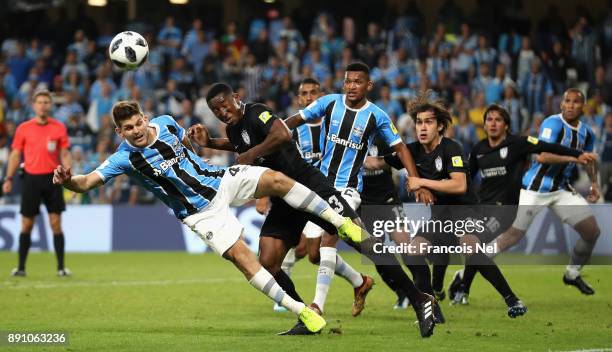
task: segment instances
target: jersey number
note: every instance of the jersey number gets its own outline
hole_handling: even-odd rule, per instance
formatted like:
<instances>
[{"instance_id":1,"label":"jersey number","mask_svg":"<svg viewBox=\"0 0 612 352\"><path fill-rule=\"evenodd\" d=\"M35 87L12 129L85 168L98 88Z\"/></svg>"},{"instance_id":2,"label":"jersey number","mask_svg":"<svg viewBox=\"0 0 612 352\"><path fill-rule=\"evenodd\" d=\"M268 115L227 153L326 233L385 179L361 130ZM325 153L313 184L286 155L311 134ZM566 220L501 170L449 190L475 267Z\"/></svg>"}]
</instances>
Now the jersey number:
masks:
<instances>
[{"instance_id":1,"label":"jersey number","mask_svg":"<svg viewBox=\"0 0 612 352\"><path fill-rule=\"evenodd\" d=\"M329 197L328 201L331 207L338 213L342 213L344 209L343 205L342 204L336 196L337 195L331 195L333 196Z\"/></svg>"},{"instance_id":2,"label":"jersey number","mask_svg":"<svg viewBox=\"0 0 612 352\"><path fill-rule=\"evenodd\" d=\"M240 170L240 167L230 167L228 170L231 176L235 176Z\"/></svg>"}]
</instances>

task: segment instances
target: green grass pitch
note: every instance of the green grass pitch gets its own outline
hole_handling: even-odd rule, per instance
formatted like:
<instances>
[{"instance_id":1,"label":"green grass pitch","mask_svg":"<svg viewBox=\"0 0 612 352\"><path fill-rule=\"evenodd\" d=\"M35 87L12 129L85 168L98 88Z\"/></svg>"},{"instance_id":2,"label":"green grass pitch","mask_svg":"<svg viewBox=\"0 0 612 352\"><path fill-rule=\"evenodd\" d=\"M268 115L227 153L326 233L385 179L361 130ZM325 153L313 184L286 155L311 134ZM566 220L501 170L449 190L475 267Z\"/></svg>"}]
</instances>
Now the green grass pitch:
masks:
<instances>
[{"instance_id":1,"label":"green grass pitch","mask_svg":"<svg viewBox=\"0 0 612 352\"><path fill-rule=\"evenodd\" d=\"M563 286L561 279L564 268L560 266L507 266L501 267L514 290L530 309L524 317L508 319L504 302L480 275L475 280L468 306L448 306L448 299L441 303L448 322L437 326L433 338L419 338L413 310L393 311L394 295L380 280L373 266L361 265L358 255L346 254L348 261L365 273L373 275L378 283L369 295L365 311L357 318L351 317L352 288L338 276L334 279L326 307L328 326L320 336L294 337L274 335L294 324L295 317L289 313L272 312L272 302L251 287L234 267L214 254L196 255L175 252L91 254L67 254L67 263L75 275L70 278L55 278L53 253L32 253L28 259L28 278L12 278L8 276L16 261L16 253L1 252L0 268L5 276L0 282L0 331L65 331L69 333L69 346L0 346L0 351L266 351L438 351L442 350L463 351L559 351L612 348L612 266L589 266L584 275L597 291L593 297L582 296L575 288ZM303 259L296 266L292 274L298 290L308 302L314 294L316 268ZM447 273L447 284L456 267L450 267Z\"/></svg>"}]
</instances>

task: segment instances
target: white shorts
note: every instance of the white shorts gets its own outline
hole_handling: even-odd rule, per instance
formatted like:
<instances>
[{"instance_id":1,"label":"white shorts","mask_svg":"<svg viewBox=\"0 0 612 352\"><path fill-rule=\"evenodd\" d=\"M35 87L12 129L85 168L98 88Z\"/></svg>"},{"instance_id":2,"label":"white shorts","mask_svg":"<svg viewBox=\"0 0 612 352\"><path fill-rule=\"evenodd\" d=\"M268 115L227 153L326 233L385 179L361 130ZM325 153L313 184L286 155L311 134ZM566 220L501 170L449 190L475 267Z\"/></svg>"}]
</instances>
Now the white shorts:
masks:
<instances>
[{"instance_id":1,"label":"white shorts","mask_svg":"<svg viewBox=\"0 0 612 352\"><path fill-rule=\"evenodd\" d=\"M517 229L526 231L535 217L544 207L548 207L564 222L572 226L593 215L592 211L587 201L580 195L564 190L547 193L541 193L529 190L521 189L520 193L519 206L516 218L512 226Z\"/></svg>"},{"instance_id":2,"label":"white shorts","mask_svg":"<svg viewBox=\"0 0 612 352\"><path fill-rule=\"evenodd\" d=\"M355 211L360 207L361 201L360 193L356 189L352 188L345 188L343 189L337 189L340 191L341 195L351 207ZM308 222L303 229L303 233L306 238L312 239L321 237L325 231L319 226L312 222ZM333 203L332 206L333 209Z\"/></svg>"},{"instance_id":3,"label":"white shorts","mask_svg":"<svg viewBox=\"0 0 612 352\"><path fill-rule=\"evenodd\" d=\"M221 256L239 240L243 230L243 226L230 209L230 206L239 206L253 199L260 177L269 168L245 165L235 165L227 168L216 195L208 206L199 212L185 218L181 221L190 228L210 247Z\"/></svg>"}]
</instances>

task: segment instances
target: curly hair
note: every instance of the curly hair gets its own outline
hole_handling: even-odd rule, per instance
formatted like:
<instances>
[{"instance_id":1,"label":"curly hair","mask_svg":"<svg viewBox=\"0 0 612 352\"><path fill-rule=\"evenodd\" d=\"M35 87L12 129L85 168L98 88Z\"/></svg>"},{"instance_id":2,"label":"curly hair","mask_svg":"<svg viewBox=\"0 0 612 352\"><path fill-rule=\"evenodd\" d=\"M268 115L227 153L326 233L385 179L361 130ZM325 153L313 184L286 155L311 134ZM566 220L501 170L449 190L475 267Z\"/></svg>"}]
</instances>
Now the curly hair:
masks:
<instances>
[{"instance_id":1,"label":"curly hair","mask_svg":"<svg viewBox=\"0 0 612 352\"><path fill-rule=\"evenodd\" d=\"M436 96L436 93L432 90L426 90L428 91L421 92L413 99L408 102L407 112L412 118L416 125L417 118L417 114L428 111L433 112L436 118L438 124L443 126L442 130L438 133L443 136L448 127L452 124L452 119L450 113L444 104L442 99Z\"/></svg>"}]
</instances>

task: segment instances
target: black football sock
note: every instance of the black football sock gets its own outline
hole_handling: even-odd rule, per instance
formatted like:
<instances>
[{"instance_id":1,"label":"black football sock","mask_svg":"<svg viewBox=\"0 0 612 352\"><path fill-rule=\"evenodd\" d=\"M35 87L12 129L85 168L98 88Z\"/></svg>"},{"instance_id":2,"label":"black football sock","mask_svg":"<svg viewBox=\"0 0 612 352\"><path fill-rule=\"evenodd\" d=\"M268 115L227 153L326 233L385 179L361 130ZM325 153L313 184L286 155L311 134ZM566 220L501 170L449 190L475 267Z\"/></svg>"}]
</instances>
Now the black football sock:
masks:
<instances>
[{"instance_id":1,"label":"black football sock","mask_svg":"<svg viewBox=\"0 0 612 352\"><path fill-rule=\"evenodd\" d=\"M377 265L376 269L385 284L392 290L398 294L399 295L397 296L404 295L401 289L398 284L399 283L396 283L391 274L386 270L380 270L378 266Z\"/></svg>"},{"instance_id":2,"label":"black football sock","mask_svg":"<svg viewBox=\"0 0 612 352\"><path fill-rule=\"evenodd\" d=\"M63 270L64 268L64 262L65 244L65 240L63 232L58 234L54 234L53 239L54 247L57 260L57 269L59 270Z\"/></svg>"},{"instance_id":3,"label":"black football sock","mask_svg":"<svg viewBox=\"0 0 612 352\"><path fill-rule=\"evenodd\" d=\"M404 256L404 260L413 276L416 285L420 291L433 295L433 289L431 283L431 275L429 267L426 261L425 256L421 255L409 256Z\"/></svg>"},{"instance_id":4,"label":"black football sock","mask_svg":"<svg viewBox=\"0 0 612 352\"><path fill-rule=\"evenodd\" d=\"M493 286L506 301L512 300L516 297L510 287L500 270L493 260L482 253L478 253L470 256L467 260L468 264L473 264L477 263L477 267L482 276L493 285Z\"/></svg>"},{"instance_id":5,"label":"black football sock","mask_svg":"<svg viewBox=\"0 0 612 352\"><path fill-rule=\"evenodd\" d=\"M18 260L18 270L25 271L25 265L28 254L31 244L31 233L21 233L19 237Z\"/></svg>"},{"instance_id":6,"label":"black football sock","mask_svg":"<svg viewBox=\"0 0 612 352\"><path fill-rule=\"evenodd\" d=\"M464 269L463 276L461 281L462 287L465 293L468 295L473 281L478 271L477 267L473 265L468 265L466 264Z\"/></svg>"},{"instance_id":7,"label":"black football sock","mask_svg":"<svg viewBox=\"0 0 612 352\"><path fill-rule=\"evenodd\" d=\"M279 271L274 277L274 278L278 284L290 297L299 302L304 302L297 292L295 288L294 284L290 278L283 270L279 270Z\"/></svg>"},{"instance_id":8,"label":"black football sock","mask_svg":"<svg viewBox=\"0 0 612 352\"><path fill-rule=\"evenodd\" d=\"M432 288L436 291L441 292L439 291L443 291L444 287L444 279L448 264L434 264L432 270Z\"/></svg>"}]
</instances>

